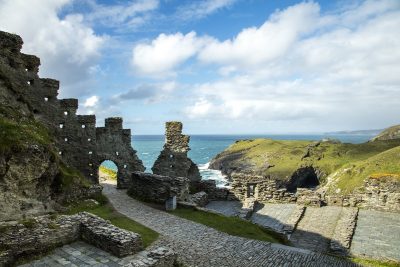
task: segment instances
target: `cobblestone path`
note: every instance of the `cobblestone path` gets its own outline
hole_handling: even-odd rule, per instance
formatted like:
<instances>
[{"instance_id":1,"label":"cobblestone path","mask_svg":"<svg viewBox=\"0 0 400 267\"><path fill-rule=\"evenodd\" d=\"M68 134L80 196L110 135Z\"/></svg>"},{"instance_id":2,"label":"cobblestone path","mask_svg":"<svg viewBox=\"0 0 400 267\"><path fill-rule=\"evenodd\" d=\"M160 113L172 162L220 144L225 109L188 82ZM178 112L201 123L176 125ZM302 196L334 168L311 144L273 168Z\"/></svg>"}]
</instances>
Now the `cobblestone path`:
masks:
<instances>
[{"instance_id":1,"label":"cobblestone path","mask_svg":"<svg viewBox=\"0 0 400 267\"><path fill-rule=\"evenodd\" d=\"M335 227L341 213L342 207L329 206L320 208L314 207L307 207L303 217L298 224L296 229L291 236L290 239L294 246L302 248L309 249L314 251L327 252L329 251L330 241L334 233Z\"/></svg>"},{"instance_id":2,"label":"cobblestone path","mask_svg":"<svg viewBox=\"0 0 400 267\"><path fill-rule=\"evenodd\" d=\"M360 256L364 256L373 258L390 259L400 261L400 214L384 212L368 210L360 210L358 216L357 226L354 234L350 251L355 255Z\"/></svg>"},{"instance_id":3,"label":"cobblestone path","mask_svg":"<svg viewBox=\"0 0 400 267\"><path fill-rule=\"evenodd\" d=\"M174 249L178 254L180 259L189 266L220 267L245 267L249 266L256 267L279 266L356 266L347 261L326 255L296 248L238 237L219 232L206 226L189 221L152 208L141 203L127 196L125 190L117 190L111 185L104 184L104 193L110 200L113 205L118 211L140 223L145 225L162 234L166 244Z\"/></svg>"}]
</instances>

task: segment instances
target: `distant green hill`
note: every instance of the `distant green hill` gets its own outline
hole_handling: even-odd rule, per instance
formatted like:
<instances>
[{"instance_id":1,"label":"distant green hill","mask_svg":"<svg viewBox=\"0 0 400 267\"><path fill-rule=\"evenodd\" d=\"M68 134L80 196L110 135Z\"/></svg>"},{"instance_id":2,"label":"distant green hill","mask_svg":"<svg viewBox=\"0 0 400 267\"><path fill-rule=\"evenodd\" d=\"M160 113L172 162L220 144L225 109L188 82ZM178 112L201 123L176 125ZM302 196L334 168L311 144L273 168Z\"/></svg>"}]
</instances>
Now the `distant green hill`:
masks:
<instances>
[{"instance_id":1,"label":"distant green hill","mask_svg":"<svg viewBox=\"0 0 400 267\"><path fill-rule=\"evenodd\" d=\"M400 146L399 146L378 154L367 159L350 163L345 165L328 177L329 182L327 186L328 190L333 192L340 188L340 193L349 193L355 188L362 186L363 182L366 178L383 179L391 179L400 180Z\"/></svg>"},{"instance_id":2,"label":"distant green hill","mask_svg":"<svg viewBox=\"0 0 400 267\"><path fill-rule=\"evenodd\" d=\"M359 175L354 180L354 185L359 185L361 176L377 173L389 173L400 174L398 160L400 157L396 157L396 153L400 148L391 153L381 153L391 149L400 146L400 139L377 141L358 144L341 143L336 141L315 142L309 141L286 141L266 139L257 139L253 140L244 140L238 141L216 156L210 163L210 168L222 170L226 175L236 171L241 172L250 172L263 175L269 175L274 178L283 182L288 182L297 169L304 167L311 166L315 169L321 184L325 183L328 176L346 166L364 166L365 172L360 171ZM384 163L386 156L388 159L385 164L375 165L374 160ZM371 158L380 155L377 159ZM346 186L345 181L341 185ZM348 176L343 176L344 180Z\"/></svg>"},{"instance_id":3,"label":"distant green hill","mask_svg":"<svg viewBox=\"0 0 400 267\"><path fill-rule=\"evenodd\" d=\"M395 125L384 130L376 136L375 137L370 140L372 141L383 140L400 139L400 125Z\"/></svg>"}]
</instances>

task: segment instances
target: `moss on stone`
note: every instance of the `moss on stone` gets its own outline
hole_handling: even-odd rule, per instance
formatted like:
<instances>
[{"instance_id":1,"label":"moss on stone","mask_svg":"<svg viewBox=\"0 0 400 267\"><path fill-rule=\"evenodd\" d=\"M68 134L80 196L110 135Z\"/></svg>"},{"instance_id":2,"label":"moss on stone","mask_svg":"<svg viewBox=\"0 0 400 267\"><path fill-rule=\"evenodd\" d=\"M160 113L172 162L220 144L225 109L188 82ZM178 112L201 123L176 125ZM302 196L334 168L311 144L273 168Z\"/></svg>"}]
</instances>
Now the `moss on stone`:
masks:
<instances>
[{"instance_id":1,"label":"moss on stone","mask_svg":"<svg viewBox=\"0 0 400 267\"><path fill-rule=\"evenodd\" d=\"M28 145L48 145L52 143L53 139L45 127L39 123L33 120L29 120L20 122L16 122L5 118L0 118L0 152L5 153L12 151L14 149L19 149L23 148Z\"/></svg>"}]
</instances>

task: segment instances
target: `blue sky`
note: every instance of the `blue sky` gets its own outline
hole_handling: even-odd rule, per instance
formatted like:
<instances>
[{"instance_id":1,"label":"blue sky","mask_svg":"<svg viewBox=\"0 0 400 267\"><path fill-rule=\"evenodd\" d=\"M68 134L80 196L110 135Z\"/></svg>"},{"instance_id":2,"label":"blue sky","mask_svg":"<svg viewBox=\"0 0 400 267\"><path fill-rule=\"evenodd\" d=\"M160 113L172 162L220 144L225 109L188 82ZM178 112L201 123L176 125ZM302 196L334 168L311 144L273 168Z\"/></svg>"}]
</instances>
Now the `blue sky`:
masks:
<instances>
[{"instance_id":1,"label":"blue sky","mask_svg":"<svg viewBox=\"0 0 400 267\"><path fill-rule=\"evenodd\" d=\"M125 126L137 134L163 134L165 120L181 120L184 124L185 132L193 134L300 133L382 128L399 123L400 105L400 0L338 1L204 0L193 1L163 0L104 1L96 0L0 0L0 29L21 35L25 42L23 52L38 55L41 59L40 76L56 78L61 81L60 97L74 97L80 100L79 114L96 113L98 125L102 125L105 117L123 116Z\"/></svg>"}]
</instances>

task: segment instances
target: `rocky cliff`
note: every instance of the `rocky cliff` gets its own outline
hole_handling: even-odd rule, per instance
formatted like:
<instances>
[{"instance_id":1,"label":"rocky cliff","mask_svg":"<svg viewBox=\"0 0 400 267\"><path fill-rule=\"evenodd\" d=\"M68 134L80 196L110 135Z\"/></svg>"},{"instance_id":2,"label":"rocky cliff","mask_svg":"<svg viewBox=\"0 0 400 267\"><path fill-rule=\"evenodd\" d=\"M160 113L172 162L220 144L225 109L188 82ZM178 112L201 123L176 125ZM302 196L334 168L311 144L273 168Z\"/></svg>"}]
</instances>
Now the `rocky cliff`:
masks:
<instances>
[{"instance_id":1,"label":"rocky cliff","mask_svg":"<svg viewBox=\"0 0 400 267\"><path fill-rule=\"evenodd\" d=\"M396 153L400 144L400 139L370 142L359 144L348 144L335 141L322 141L318 142L306 141L283 141L267 139L239 140L217 156L210 162L210 168L221 170L225 174L230 175L235 172L242 173L248 173L265 176L277 181L291 191L295 191L299 187L311 187L322 186L326 184L329 176L342 169L354 169L352 175L340 178L342 187L349 191L363 185L363 179L377 173L388 173L395 177L400 174L398 161L399 157ZM379 155L379 163L375 162L373 157ZM392 153L381 153L395 148ZM355 166L360 166L356 171ZM381 159L388 159L387 162Z\"/></svg>"},{"instance_id":2,"label":"rocky cliff","mask_svg":"<svg viewBox=\"0 0 400 267\"><path fill-rule=\"evenodd\" d=\"M372 141L385 140L400 139L400 125L396 125L386 129L370 140Z\"/></svg>"}]
</instances>

